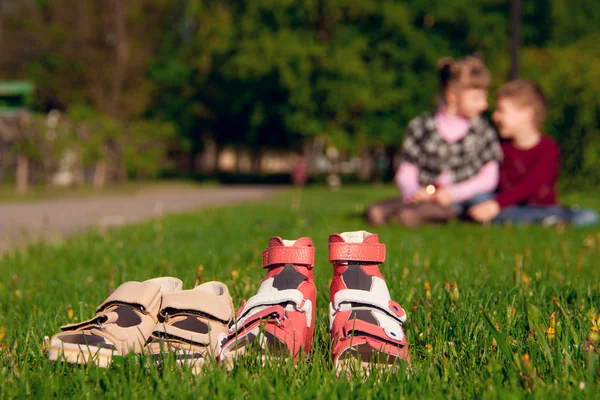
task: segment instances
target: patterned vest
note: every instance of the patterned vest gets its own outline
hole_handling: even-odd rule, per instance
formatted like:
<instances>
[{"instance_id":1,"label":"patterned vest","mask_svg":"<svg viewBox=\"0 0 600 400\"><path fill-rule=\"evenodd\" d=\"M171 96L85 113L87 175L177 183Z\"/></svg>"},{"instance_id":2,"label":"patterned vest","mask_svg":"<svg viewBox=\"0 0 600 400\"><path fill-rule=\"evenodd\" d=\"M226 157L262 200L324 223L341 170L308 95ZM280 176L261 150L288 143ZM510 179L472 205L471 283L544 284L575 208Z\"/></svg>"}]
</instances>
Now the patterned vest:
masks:
<instances>
[{"instance_id":1,"label":"patterned vest","mask_svg":"<svg viewBox=\"0 0 600 400\"><path fill-rule=\"evenodd\" d=\"M427 113L410 121L402 147L402 160L413 164L419 168L419 183L423 186L434 183L443 171L448 171L453 183L464 181L477 174L484 165L491 161L502 161L502 152L496 132L486 120L480 117L472 118L467 134L455 143L447 143L438 133L434 117L432 114Z\"/></svg>"}]
</instances>

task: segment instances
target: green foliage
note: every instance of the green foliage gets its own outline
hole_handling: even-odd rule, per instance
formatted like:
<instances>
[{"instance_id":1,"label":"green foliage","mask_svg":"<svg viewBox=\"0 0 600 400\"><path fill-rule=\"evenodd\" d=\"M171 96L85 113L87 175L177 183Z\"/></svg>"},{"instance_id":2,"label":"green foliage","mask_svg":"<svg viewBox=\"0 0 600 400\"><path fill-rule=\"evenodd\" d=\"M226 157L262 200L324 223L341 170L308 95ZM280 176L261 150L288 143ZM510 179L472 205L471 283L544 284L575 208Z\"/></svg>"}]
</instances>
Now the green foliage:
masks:
<instances>
[{"instance_id":1,"label":"green foliage","mask_svg":"<svg viewBox=\"0 0 600 400\"><path fill-rule=\"evenodd\" d=\"M597 33L600 26L600 10L595 0L553 0L548 2L551 6L551 43L558 45L568 45L579 40L584 37ZM591 51L594 47L587 49Z\"/></svg>"},{"instance_id":2,"label":"green foliage","mask_svg":"<svg viewBox=\"0 0 600 400\"><path fill-rule=\"evenodd\" d=\"M88 107L80 106L73 106L70 111L74 134L76 139L72 144L72 150L77 152L84 166L90 166L101 160L110 160L117 166L123 166L130 176L143 179L154 178L163 169L168 168L167 154L169 150L179 146L172 146L177 138L176 129L172 123L156 120L142 119L134 120L127 124L121 123Z\"/></svg>"},{"instance_id":3,"label":"green foliage","mask_svg":"<svg viewBox=\"0 0 600 400\"><path fill-rule=\"evenodd\" d=\"M600 248L600 238L594 229L566 230L538 227L485 227L456 223L448 226L406 229L393 225L376 230L387 247L386 261L381 268L394 299L405 307L409 321L405 325L413 366L411 373L373 373L369 378L337 377L331 361L328 325L329 281L333 273L327 256L328 234L364 228L360 207L396 192L393 188L344 187L334 194L323 187L284 193L272 201L183 214L114 230L92 232L60 244L38 244L0 259L0 375L1 398L92 397L115 398L174 398L207 396L217 398L420 398L595 398L598 392L599 374L597 331L600 327L600 271L597 265ZM269 361L263 366L255 359L244 359L231 371L210 363L199 377L179 368L169 357L159 365L149 357L130 355L108 369L49 362L44 355L44 338L58 331L60 325L85 320L93 315L95 307L107 297L109 290L128 280L143 280L159 276L181 277L186 288L191 288L202 264L201 280L220 280L228 285L236 306L255 293L264 275L260 255L273 234L287 238L312 237L316 248L315 281L318 289L314 350L309 358L301 358L296 368L290 361ZM598 193L589 192L584 205L600 207Z\"/></svg>"},{"instance_id":4,"label":"green foliage","mask_svg":"<svg viewBox=\"0 0 600 400\"><path fill-rule=\"evenodd\" d=\"M408 120L435 106L438 85L435 61L444 56L460 57L476 51L483 54L494 74L494 90L506 80L510 65L510 3L505 0L378 0L289 0L281 1L193 0L117 1L106 4L91 0L80 0L75 8L68 0L35 1L16 0L11 6L0 5L0 40L4 39L0 67L8 76L32 78L40 88L41 107L70 108L80 103L125 124L141 118L173 122L180 136L191 143L191 152L199 151L208 137L219 146L241 147L256 153L265 148L298 149L307 138L326 136L329 144L355 155L368 145L399 146ZM523 75L540 80L548 93L552 106L547 130L564 144L566 172L570 175L591 175L600 180L596 164L598 144L593 93L597 85L598 53L596 46L600 24L600 12L595 0L523 0Z\"/></svg>"},{"instance_id":5,"label":"green foliage","mask_svg":"<svg viewBox=\"0 0 600 400\"><path fill-rule=\"evenodd\" d=\"M144 179L156 177L160 171L168 168L167 152L171 147L177 136L175 128L171 123L154 120L138 120L125 127L125 131L122 137L123 160L130 175Z\"/></svg>"},{"instance_id":6,"label":"green foliage","mask_svg":"<svg viewBox=\"0 0 600 400\"><path fill-rule=\"evenodd\" d=\"M549 114L545 125L547 131L558 140L561 146L564 172L567 176L585 176L589 183L600 184L600 111L600 52L593 51L600 38L600 33L586 37L566 48L552 48L540 50L528 49L524 52L524 75L533 78L541 84L547 96L549 105Z\"/></svg>"},{"instance_id":7,"label":"green foliage","mask_svg":"<svg viewBox=\"0 0 600 400\"><path fill-rule=\"evenodd\" d=\"M105 147L108 142L116 140L119 136L120 132L120 128L117 122L106 116L99 113L93 109L88 107L75 105L70 110L69 115L73 122L74 134L76 138L74 145L80 155L81 161L84 166L88 166L92 165L98 161L106 158L106 152Z\"/></svg>"}]
</instances>

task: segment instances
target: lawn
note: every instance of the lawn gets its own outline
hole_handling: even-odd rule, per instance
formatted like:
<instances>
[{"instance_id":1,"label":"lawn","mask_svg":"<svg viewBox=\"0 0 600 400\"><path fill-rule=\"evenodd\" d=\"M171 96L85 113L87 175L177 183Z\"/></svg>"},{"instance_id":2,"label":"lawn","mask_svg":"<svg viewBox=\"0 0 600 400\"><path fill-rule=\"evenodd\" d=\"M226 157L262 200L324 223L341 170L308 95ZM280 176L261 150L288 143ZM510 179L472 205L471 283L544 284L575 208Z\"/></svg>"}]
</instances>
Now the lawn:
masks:
<instances>
[{"instance_id":1,"label":"lawn","mask_svg":"<svg viewBox=\"0 0 600 400\"><path fill-rule=\"evenodd\" d=\"M532 227L485 227L455 223L442 227L427 227L411 230L395 226L373 229L387 245L387 259L381 268L394 299L405 307L409 318L405 328L414 365L410 373L374 373L366 379L336 378L330 359L327 311L331 266L327 260L327 235L366 228L359 214L366 203L395 193L392 188L347 187L335 193L321 187L283 193L269 202L203 210L104 232L92 232L55 245L38 244L0 259L0 398L95 397L118 398L267 398L427 398L598 397L599 367L596 328L600 322L600 229L573 229ZM51 363L44 357L44 337L55 333L60 325L89 318L110 289L127 280L141 280L167 275L179 277L189 289L198 277L203 280L221 280L229 286L236 304L254 294L262 277L261 253L272 235L288 238L311 236L317 249L316 278L318 290L317 319L314 352L295 367L289 361L275 362L262 366L251 359L244 359L230 372L220 365L209 365L199 377L174 367L170 359L161 367L146 357L134 355L121 359L108 369ZM564 198L600 208L597 195L572 194Z\"/></svg>"}]
</instances>

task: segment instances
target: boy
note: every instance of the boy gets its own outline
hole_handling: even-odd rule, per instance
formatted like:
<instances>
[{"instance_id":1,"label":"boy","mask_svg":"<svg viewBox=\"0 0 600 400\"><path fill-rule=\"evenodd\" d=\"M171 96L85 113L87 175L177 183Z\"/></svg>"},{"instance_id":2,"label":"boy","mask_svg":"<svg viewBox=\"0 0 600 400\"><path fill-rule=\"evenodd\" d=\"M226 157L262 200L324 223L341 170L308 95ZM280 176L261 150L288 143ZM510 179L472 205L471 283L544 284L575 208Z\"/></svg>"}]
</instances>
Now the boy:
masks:
<instances>
[{"instance_id":1,"label":"boy","mask_svg":"<svg viewBox=\"0 0 600 400\"><path fill-rule=\"evenodd\" d=\"M570 222L576 225L591 225L597 223L599 219L597 214L594 210L581 209L576 211L559 205L556 184L558 178L560 150L556 142L541 131L547 111L546 100L539 86L531 80L519 79L509 83L500 89L497 98L497 108L492 117L497 126L500 136L506 141L502 143L504 157L500 170L498 192L495 198L471 207L468 212L473 219L479 222L514 222L518 223L539 222L546 224L558 222Z\"/></svg>"}]
</instances>

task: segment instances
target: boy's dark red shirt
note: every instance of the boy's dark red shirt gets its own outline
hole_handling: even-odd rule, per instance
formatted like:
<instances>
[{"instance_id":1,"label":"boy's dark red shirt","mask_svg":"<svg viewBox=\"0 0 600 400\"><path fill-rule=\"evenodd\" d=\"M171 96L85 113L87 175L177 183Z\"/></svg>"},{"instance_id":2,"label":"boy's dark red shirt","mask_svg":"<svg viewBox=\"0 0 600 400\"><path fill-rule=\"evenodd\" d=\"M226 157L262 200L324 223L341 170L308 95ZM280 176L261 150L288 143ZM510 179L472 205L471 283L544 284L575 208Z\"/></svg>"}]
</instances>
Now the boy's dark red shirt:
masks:
<instances>
[{"instance_id":1,"label":"boy's dark red shirt","mask_svg":"<svg viewBox=\"0 0 600 400\"><path fill-rule=\"evenodd\" d=\"M504 156L500 169L498 192L496 199L501 208L517 205L558 205L558 198L555 187L558 178L560 153L559 147L554 140L546 136L542 136L540 142L532 148L526 150L518 149L510 142L505 142L501 144Z\"/></svg>"}]
</instances>

